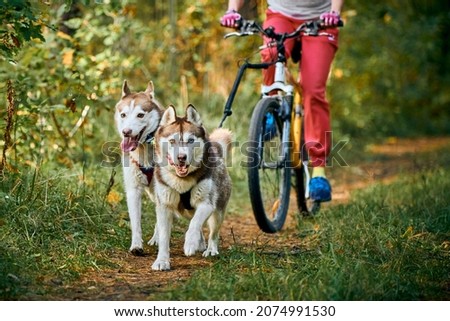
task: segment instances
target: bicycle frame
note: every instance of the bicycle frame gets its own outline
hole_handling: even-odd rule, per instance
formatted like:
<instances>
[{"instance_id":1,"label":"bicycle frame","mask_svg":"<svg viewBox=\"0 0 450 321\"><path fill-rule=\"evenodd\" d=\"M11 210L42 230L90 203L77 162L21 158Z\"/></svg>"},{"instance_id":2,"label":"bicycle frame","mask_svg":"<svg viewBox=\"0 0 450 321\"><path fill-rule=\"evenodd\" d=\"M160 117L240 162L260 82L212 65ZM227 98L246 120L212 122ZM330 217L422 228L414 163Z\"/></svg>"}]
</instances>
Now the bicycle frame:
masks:
<instances>
[{"instance_id":1,"label":"bicycle frame","mask_svg":"<svg viewBox=\"0 0 450 321\"><path fill-rule=\"evenodd\" d=\"M297 96L296 86L288 83L288 77L286 69L285 41L292 38L308 36L328 35L319 32L322 22L318 20L306 22L299 26L294 32L287 34L277 34L272 27L265 29L255 22L241 19L239 26L239 31L226 35L225 39L231 35L242 36L256 34L263 35L272 40L259 49L276 47L277 51L276 61L259 63L252 63L246 60L241 64L224 108L224 113L219 128L232 113L232 106L240 83L247 69L266 69L270 67L275 67L274 79L270 85L261 85L261 96L253 111L250 122L249 135L249 151L259 156L249 157L249 166L247 170L250 200L257 223L262 230L269 233L274 233L280 230L284 224L289 206L289 200L291 185L291 174L295 172L295 190L297 194L297 205L301 213L316 213L320 208L320 203L313 200L312 207L307 202L309 192L308 187L310 178L308 166L307 153L303 153L302 116L301 98ZM271 146L265 142L274 142L278 145L273 159L270 155ZM279 134L271 135L273 123L268 123L273 118L276 123L275 131ZM300 98L295 100L294 107L294 96Z\"/></svg>"},{"instance_id":2,"label":"bicycle frame","mask_svg":"<svg viewBox=\"0 0 450 321\"><path fill-rule=\"evenodd\" d=\"M285 63L279 60L275 62L261 63L251 63L246 60L240 67L234 82L229 96L225 104L224 111L224 115L219 125L219 128L223 126L224 121L230 116L232 115L232 107L238 88L246 70L247 69L266 69L275 64L275 77L274 82L270 85L262 85L261 90L262 97L269 97L271 92L276 91L280 91L284 92L286 96L293 96L294 92L294 87L286 83Z\"/></svg>"},{"instance_id":3,"label":"bicycle frame","mask_svg":"<svg viewBox=\"0 0 450 321\"><path fill-rule=\"evenodd\" d=\"M277 43L277 54L278 56L276 62L259 63L257 64L251 63L246 60L240 67L231 91L224 108L224 115L220 123L219 127L221 127L228 116L232 115L232 105L239 86L246 69L266 69L275 64L275 71L274 82L269 85L261 85L261 91L262 99L272 97L276 97L279 99L280 111L279 109L280 117L283 121L283 131L281 156L282 154L284 159L281 159L275 167L281 167L283 162L291 161L285 158L287 154L284 150L291 148L290 136L291 124L291 115L293 104L294 86L287 84L285 67L286 69L286 60L284 46L284 39L280 39ZM274 168L274 164L266 164L264 163L259 165L263 168ZM278 95L270 95L274 92L278 92Z\"/></svg>"},{"instance_id":4,"label":"bicycle frame","mask_svg":"<svg viewBox=\"0 0 450 321\"><path fill-rule=\"evenodd\" d=\"M297 30L290 34L276 34L273 28L270 27L264 30L257 24L253 21L247 21L242 19L240 22L240 32L235 32L225 35L225 39L231 36L245 36L254 34L257 32L262 33L276 41L277 44L278 58L276 62L262 63L253 64L246 60L244 62L240 67L234 82L229 96L224 107L224 114L218 128L222 127L226 118L232 115L232 105L237 92L238 88L246 69L266 69L275 64L276 69L274 83L268 86L262 86L261 92L264 97L269 95L269 93L275 90L281 90L288 96L294 94L294 88L290 85L286 85L285 65L286 61L284 43L285 40L293 37L300 36L300 34L314 36L320 35L319 30L322 22L319 20L306 22L300 26ZM340 20L338 26L343 26L343 22ZM322 35L327 35L326 33Z\"/></svg>"}]
</instances>

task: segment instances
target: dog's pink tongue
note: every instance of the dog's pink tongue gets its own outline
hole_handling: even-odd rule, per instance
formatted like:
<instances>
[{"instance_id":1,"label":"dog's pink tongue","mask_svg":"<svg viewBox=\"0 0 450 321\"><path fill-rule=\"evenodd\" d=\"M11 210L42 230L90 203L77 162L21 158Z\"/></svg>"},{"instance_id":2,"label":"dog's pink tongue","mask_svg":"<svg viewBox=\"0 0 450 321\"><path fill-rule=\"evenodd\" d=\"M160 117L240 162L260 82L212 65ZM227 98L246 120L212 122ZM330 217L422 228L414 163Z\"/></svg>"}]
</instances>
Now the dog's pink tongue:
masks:
<instances>
[{"instance_id":1,"label":"dog's pink tongue","mask_svg":"<svg viewBox=\"0 0 450 321\"><path fill-rule=\"evenodd\" d=\"M123 152L129 152L134 151L137 147L137 141L129 137L125 137L122 141L121 144L121 148Z\"/></svg>"}]
</instances>

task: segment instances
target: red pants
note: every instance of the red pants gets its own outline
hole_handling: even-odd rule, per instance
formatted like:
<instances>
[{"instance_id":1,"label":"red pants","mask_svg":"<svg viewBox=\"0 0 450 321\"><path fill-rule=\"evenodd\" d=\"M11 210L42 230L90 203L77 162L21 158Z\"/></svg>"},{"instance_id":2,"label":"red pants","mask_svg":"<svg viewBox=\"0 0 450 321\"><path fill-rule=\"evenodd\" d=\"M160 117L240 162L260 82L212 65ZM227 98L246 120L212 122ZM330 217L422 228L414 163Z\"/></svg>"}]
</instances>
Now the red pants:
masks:
<instances>
[{"instance_id":1,"label":"red pants","mask_svg":"<svg viewBox=\"0 0 450 321\"><path fill-rule=\"evenodd\" d=\"M329 103L326 99L326 85L331 65L338 47L338 28L322 30L331 36L305 36L301 38L301 50L300 75L303 94L305 142L308 152L310 161L310 165L314 167L326 165L326 158L330 151L331 147L331 136L330 113ZM271 26L275 28L275 32L282 33L289 33L294 31L304 21L290 18L278 13L267 10L264 24L264 28ZM276 48L270 48L262 51L261 55L264 62L276 60L277 52ZM275 69L274 66L263 71L264 81L265 86L273 83ZM291 56L295 43L299 39L288 39L285 44L287 59Z\"/></svg>"}]
</instances>

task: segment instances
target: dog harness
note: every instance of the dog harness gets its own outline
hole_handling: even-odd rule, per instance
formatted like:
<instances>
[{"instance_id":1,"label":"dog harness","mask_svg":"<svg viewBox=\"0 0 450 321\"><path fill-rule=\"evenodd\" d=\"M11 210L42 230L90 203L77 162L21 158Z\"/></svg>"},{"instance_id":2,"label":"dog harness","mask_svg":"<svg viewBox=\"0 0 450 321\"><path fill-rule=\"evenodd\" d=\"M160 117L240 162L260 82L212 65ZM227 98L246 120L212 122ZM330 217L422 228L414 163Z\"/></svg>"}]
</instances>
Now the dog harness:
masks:
<instances>
[{"instance_id":1,"label":"dog harness","mask_svg":"<svg viewBox=\"0 0 450 321\"><path fill-rule=\"evenodd\" d=\"M132 162L136 164L142 173L143 174L145 175L147 179L148 184L149 186L153 178L154 172L154 167L150 166L148 167L144 167L146 166L142 165L136 160L132 158L131 157ZM154 136L155 132L153 132L146 135L145 142L147 144L154 144Z\"/></svg>"},{"instance_id":2,"label":"dog harness","mask_svg":"<svg viewBox=\"0 0 450 321\"><path fill-rule=\"evenodd\" d=\"M181 205L184 209L189 210L193 210L194 208L191 204L190 200L191 198L191 193L192 189L180 194L180 199L179 208ZM206 175L202 175L198 180L198 183L205 179Z\"/></svg>"},{"instance_id":3,"label":"dog harness","mask_svg":"<svg viewBox=\"0 0 450 321\"><path fill-rule=\"evenodd\" d=\"M190 202L191 194L191 190L188 191L184 193L180 194L180 201L185 209L188 210L192 210L194 209L191 204Z\"/></svg>"},{"instance_id":4,"label":"dog harness","mask_svg":"<svg viewBox=\"0 0 450 321\"><path fill-rule=\"evenodd\" d=\"M154 136L155 132L154 132L147 134L147 135L145 139L145 143L150 144L154 144Z\"/></svg>"},{"instance_id":5,"label":"dog harness","mask_svg":"<svg viewBox=\"0 0 450 321\"><path fill-rule=\"evenodd\" d=\"M150 185L152 178L153 180L154 171L154 167L150 166L148 167L144 167L146 166L142 165L136 160L130 157L131 161L136 165L137 165L140 171L144 174L147 179L148 185Z\"/></svg>"},{"instance_id":6,"label":"dog harness","mask_svg":"<svg viewBox=\"0 0 450 321\"><path fill-rule=\"evenodd\" d=\"M148 167L140 166L139 164L139 168L141 171L147 178L148 185L150 185L152 179L154 174L154 168L152 167Z\"/></svg>"}]
</instances>

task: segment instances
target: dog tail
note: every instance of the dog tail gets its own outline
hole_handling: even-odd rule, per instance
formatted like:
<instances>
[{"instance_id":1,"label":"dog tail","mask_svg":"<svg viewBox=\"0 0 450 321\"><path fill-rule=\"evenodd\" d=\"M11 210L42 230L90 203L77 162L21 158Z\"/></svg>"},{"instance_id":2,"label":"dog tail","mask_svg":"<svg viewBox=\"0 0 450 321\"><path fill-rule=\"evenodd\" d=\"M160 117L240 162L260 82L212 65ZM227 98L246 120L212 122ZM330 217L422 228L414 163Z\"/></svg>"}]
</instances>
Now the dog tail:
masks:
<instances>
[{"instance_id":1,"label":"dog tail","mask_svg":"<svg viewBox=\"0 0 450 321\"><path fill-rule=\"evenodd\" d=\"M230 154L232 141L232 133L230 130L223 128L217 128L210 134L209 139L210 141L213 145L214 146L218 144L219 148L218 147L218 152L223 159L227 159L228 155Z\"/></svg>"}]
</instances>

